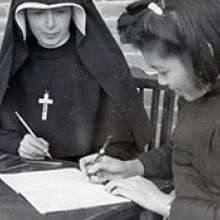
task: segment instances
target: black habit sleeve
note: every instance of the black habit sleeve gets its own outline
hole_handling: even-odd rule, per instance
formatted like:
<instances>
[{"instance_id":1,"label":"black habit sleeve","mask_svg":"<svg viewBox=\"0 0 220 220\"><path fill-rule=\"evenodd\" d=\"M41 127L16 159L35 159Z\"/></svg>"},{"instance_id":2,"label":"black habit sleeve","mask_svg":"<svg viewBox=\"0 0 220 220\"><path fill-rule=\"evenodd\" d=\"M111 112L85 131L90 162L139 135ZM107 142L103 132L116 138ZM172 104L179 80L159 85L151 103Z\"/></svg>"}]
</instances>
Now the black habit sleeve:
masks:
<instances>
[{"instance_id":1,"label":"black habit sleeve","mask_svg":"<svg viewBox=\"0 0 220 220\"><path fill-rule=\"evenodd\" d=\"M0 146L1 146L0 150L5 152L13 154L17 154L17 150L19 146L20 141L21 143L22 138L17 132L9 130L1 129L0 130Z\"/></svg>"}]
</instances>

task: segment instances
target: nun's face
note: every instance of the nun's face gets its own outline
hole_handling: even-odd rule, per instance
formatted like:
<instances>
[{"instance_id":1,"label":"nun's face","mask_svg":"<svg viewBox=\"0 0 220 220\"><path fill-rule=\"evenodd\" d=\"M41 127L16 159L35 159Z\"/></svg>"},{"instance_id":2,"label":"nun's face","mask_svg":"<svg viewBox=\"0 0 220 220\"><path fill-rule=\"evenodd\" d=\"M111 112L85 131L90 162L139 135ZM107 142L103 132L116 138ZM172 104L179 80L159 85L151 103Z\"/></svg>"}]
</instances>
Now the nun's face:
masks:
<instances>
[{"instance_id":1,"label":"nun's face","mask_svg":"<svg viewBox=\"0 0 220 220\"><path fill-rule=\"evenodd\" d=\"M40 45L46 48L55 48L59 46L69 35L69 27L71 19L72 14L71 9L71 7L59 7L61 8L49 9L27 9L27 19L30 26L30 29Z\"/></svg>"}]
</instances>

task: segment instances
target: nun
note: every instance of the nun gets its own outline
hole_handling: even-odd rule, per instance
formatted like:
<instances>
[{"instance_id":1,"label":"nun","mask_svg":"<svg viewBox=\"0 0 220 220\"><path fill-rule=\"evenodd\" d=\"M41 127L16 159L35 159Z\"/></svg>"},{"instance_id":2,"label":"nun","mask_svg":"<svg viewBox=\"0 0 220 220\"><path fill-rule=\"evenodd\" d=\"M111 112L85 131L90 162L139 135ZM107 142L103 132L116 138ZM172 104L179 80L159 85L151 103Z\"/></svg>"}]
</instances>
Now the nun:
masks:
<instances>
[{"instance_id":1,"label":"nun","mask_svg":"<svg viewBox=\"0 0 220 220\"><path fill-rule=\"evenodd\" d=\"M113 136L110 145L106 150L107 155L125 160L134 158L144 151L144 146L150 141L152 137L148 118L133 81L128 67L121 52L91 0L12 0L0 57L0 151L7 153L17 155L23 158L37 160L44 159L49 153L53 158L77 161L81 157L98 151L109 135ZM16 116L17 111L36 135L30 134Z\"/></svg>"}]
</instances>

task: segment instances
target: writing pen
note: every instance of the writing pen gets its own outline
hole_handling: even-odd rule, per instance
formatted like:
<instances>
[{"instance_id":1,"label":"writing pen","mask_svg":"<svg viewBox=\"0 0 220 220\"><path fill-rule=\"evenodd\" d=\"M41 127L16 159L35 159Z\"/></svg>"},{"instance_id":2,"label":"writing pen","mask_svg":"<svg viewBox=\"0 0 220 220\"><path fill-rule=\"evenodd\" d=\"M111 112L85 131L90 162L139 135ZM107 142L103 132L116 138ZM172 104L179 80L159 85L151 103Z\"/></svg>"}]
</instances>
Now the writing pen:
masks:
<instances>
[{"instance_id":1,"label":"writing pen","mask_svg":"<svg viewBox=\"0 0 220 220\"><path fill-rule=\"evenodd\" d=\"M98 161L100 157L102 157L105 153L105 151L109 144L111 139L113 138L113 135L109 135L104 143L102 147L99 151L93 163L93 165Z\"/></svg>"},{"instance_id":2,"label":"writing pen","mask_svg":"<svg viewBox=\"0 0 220 220\"><path fill-rule=\"evenodd\" d=\"M32 136L33 137L36 139L38 139L36 135L34 133L30 127L25 121L20 114L16 111L15 110L15 114L19 120L26 129ZM49 152L45 149L42 150L45 152L46 156L50 158L51 160L52 158L52 157Z\"/></svg>"}]
</instances>

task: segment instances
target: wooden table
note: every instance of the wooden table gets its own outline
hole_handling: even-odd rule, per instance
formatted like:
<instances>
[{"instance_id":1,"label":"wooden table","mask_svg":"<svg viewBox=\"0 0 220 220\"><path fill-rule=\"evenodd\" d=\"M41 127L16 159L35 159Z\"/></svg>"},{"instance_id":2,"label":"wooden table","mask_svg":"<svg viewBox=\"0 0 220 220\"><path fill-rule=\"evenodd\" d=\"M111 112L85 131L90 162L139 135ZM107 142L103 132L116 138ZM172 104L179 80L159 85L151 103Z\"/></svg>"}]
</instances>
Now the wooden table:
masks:
<instances>
[{"instance_id":1,"label":"wooden table","mask_svg":"<svg viewBox=\"0 0 220 220\"><path fill-rule=\"evenodd\" d=\"M133 220L139 219L139 213L144 210L132 202L113 205L109 205L87 209L74 210L66 211L54 212L43 215L38 212L22 195L18 194L10 188L2 181L0 179L0 220L76 220L117 220L122 220L126 219ZM22 172L40 170L57 169L57 166L51 166L39 164L33 164L22 160L18 157L10 155L0 154L0 172ZM64 161L62 167L76 167L77 165L76 163ZM168 184L164 182L162 187L167 188Z\"/></svg>"}]
</instances>

